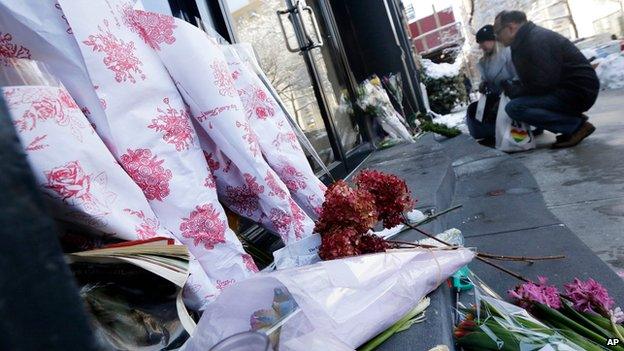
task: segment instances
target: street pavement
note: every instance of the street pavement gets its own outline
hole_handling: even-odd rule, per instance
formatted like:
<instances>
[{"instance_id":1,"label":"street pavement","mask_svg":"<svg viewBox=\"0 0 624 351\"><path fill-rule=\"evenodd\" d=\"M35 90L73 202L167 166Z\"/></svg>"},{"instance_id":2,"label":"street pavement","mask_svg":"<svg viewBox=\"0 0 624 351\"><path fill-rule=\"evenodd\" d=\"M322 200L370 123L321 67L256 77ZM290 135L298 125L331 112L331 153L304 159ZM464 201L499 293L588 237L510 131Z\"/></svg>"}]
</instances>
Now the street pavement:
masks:
<instances>
[{"instance_id":1,"label":"street pavement","mask_svg":"<svg viewBox=\"0 0 624 351\"><path fill-rule=\"evenodd\" d=\"M528 152L515 154L511 156L522 162L531 172L537 182L549 210L564 224L571 230L595 253L624 279L624 89L601 92L596 104L588 113L590 120L597 128L596 132L574 148L558 150L552 150L548 147L554 140L554 135L547 132L538 138L538 149Z\"/></svg>"}]
</instances>

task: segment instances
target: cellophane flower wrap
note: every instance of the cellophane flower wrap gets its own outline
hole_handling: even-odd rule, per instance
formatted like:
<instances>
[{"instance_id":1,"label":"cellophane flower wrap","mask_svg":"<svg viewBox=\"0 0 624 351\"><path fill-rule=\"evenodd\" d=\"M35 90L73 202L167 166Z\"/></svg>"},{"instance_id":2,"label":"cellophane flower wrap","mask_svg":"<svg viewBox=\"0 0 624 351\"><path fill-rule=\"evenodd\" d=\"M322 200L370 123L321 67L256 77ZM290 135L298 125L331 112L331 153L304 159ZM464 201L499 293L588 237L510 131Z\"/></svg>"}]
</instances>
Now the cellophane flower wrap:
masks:
<instances>
[{"instance_id":1,"label":"cellophane flower wrap","mask_svg":"<svg viewBox=\"0 0 624 351\"><path fill-rule=\"evenodd\" d=\"M399 138L407 142L414 142L410 132L402 122L403 118L394 108L386 92L381 85L381 81L375 75L373 78L364 80L358 87L358 98L357 103L360 108L372 115L376 116L384 131L392 138Z\"/></svg>"},{"instance_id":2,"label":"cellophane flower wrap","mask_svg":"<svg viewBox=\"0 0 624 351\"><path fill-rule=\"evenodd\" d=\"M454 331L454 337L457 344L467 351L483 351L506 350L514 351L535 350L571 350L575 351L588 350L602 350L601 347L576 334L550 326L542 321L537 319L525 309L506 302L476 276L472 274L471 279L474 285L474 299L467 308L461 308L457 312L461 316ZM530 300L531 304L526 306L532 307L538 300L551 303L554 297L559 298L546 281L541 280L539 284L525 284L514 291L526 301Z\"/></svg>"},{"instance_id":3,"label":"cellophane flower wrap","mask_svg":"<svg viewBox=\"0 0 624 351\"><path fill-rule=\"evenodd\" d=\"M218 200L216 190L210 186L211 173L202 151L186 105L156 52L172 45L178 40L174 32L178 24L171 17L153 13L136 12L127 1L111 0L99 2L60 0L59 4L71 28L84 60L85 65L99 98L106 103L105 113L115 146L117 160L142 190L161 223L179 240L186 245L199 262L209 281L202 278L199 272L190 275L188 286L195 296L201 297L204 304L234 282L245 278L257 270L252 258L245 253L237 237L228 227L226 215Z\"/></svg>"},{"instance_id":4,"label":"cellophane flower wrap","mask_svg":"<svg viewBox=\"0 0 624 351\"><path fill-rule=\"evenodd\" d=\"M220 198L232 211L261 223L281 237L286 244L299 240L312 234L313 224L311 219L292 198L286 185L263 157L257 135L266 131L254 130L250 122L235 83L236 79L243 79L242 75L230 70L225 57L216 41L197 28L183 21L171 18L175 40L156 51L176 83L190 109L190 113L195 120L198 127L201 144L215 179ZM261 114L270 112L265 105L266 111ZM143 15L142 11L134 11Z\"/></svg>"},{"instance_id":5,"label":"cellophane flower wrap","mask_svg":"<svg viewBox=\"0 0 624 351\"><path fill-rule=\"evenodd\" d=\"M281 351L334 350L353 350L393 324L409 311L428 293L436 288L458 269L471 261L474 256L472 251L463 248L455 250L428 250L422 249L398 250L320 262L312 265L256 275L227 289L206 309L191 339L186 346L185 351L206 350L224 338L236 333L252 329L264 332L271 331L271 338ZM280 328L274 324L284 317L289 317Z\"/></svg>"}]
</instances>

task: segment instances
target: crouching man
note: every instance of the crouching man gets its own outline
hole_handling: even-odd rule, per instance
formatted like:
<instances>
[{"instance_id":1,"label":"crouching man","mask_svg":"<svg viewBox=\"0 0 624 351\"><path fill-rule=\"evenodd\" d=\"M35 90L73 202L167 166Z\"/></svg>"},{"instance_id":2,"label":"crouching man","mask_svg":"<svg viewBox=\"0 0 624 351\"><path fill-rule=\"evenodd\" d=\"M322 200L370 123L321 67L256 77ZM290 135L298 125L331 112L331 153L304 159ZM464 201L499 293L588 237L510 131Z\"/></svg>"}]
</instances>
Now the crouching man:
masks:
<instances>
[{"instance_id":1,"label":"crouching man","mask_svg":"<svg viewBox=\"0 0 624 351\"><path fill-rule=\"evenodd\" d=\"M574 146L594 132L595 128L584 114L595 103L599 90L599 81L594 70L586 58L572 42L561 35L550 30L538 26L527 20L525 13L518 11L503 11L495 17L494 31L498 41L511 48L512 60L519 78L519 84L506 82L502 88L511 100L506 107L506 111L510 118L527 123L539 129L544 129L559 135L552 148L562 148Z\"/></svg>"}]
</instances>

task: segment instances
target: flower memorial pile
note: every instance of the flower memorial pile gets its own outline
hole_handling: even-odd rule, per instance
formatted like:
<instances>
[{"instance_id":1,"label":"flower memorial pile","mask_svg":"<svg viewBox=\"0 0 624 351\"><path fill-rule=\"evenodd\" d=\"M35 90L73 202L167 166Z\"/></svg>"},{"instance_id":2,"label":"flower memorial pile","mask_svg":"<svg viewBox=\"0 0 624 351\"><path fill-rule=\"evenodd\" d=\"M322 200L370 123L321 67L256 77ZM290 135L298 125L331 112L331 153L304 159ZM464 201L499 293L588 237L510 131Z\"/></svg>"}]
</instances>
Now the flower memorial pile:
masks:
<instances>
[{"instance_id":1,"label":"flower memorial pile","mask_svg":"<svg viewBox=\"0 0 624 351\"><path fill-rule=\"evenodd\" d=\"M315 231L321 235L322 241L319 251L319 255L323 260L327 260L369 253L383 252L395 244L370 233L373 228L380 220L385 228L391 228L402 223L404 212L412 209L415 202L412 198L405 181L396 176L373 170L364 170L355 179L356 188L352 188L345 181L339 181L330 186L325 194L325 198L320 217L316 224Z\"/></svg>"}]
</instances>

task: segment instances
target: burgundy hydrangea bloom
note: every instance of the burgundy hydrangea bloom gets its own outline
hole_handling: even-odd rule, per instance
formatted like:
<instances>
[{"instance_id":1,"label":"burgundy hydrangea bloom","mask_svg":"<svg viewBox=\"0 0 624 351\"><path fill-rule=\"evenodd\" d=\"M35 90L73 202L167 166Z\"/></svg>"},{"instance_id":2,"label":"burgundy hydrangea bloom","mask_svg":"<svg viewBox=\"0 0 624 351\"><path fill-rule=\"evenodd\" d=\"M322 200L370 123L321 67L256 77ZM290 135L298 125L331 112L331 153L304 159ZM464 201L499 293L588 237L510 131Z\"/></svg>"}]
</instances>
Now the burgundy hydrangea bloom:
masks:
<instances>
[{"instance_id":1,"label":"burgundy hydrangea bloom","mask_svg":"<svg viewBox=\"0 0 624 351\"><path fill-rule=\"evenodd\" d=\"M383 252L388 248L388 243L382 238L375 235L358 233L355 229L340 227L332 230L321 236L322 241L319 250L319 257L324 260L330 260L345 257L353 256L370 253Z\"/></svg>"},{"instance_id":2,"label":"burgundy hydrangea bloom","mask_svg":"<svg viewBox=\"0 0 624 351\"><path fill-rule=\"evenodd\" d=\"M375 207L374 198L371 194L365 191L350 188L346 182L342 181L338 181L327 189L324 202L319 219L316 224L315 231L322 235L331 230L340 227L345 228L347 227L352 228L359 233L365 233L376 224L378 215Z\"/></svg>"},{"instance_id":3,"label":"burgundy hydrangea bloom","mask_svg":"<svg viewBox=\"0 0 624 351\"><path fill-rule=\"evenodd\" d=\"M582 312L594 312L609 318L609 311L614 304L614 300L609 295L606 289L601 284L590 278L584 282L575 277L574 282L564 285L568 298L572 301L575 309Z\"/></svg>"},{"instance_id":4,"label":"burgundy hydrangea bloom","mask_svg":"<svg viewBox=\"0 0 624 351\"><path fill-rule=\"evenodd\" d=\"M378 219L383 221L384 228L392 228L402 223L403 219L403 213L412 209L415 202L412 198L408 187L404 180L394 175L374 170L363 170L355 179L358 189L367 191L374 196L377 209L379 215Z\"/></svg>"},{"instance_id":5,"label":"burgundy hydrangea bloom","mask_svg":"<svg viewBox=\"0 0 624 351\"><path fill-rule=\"evenodd\" d=\"M521 307L526 309L530 309L534 303L540 303L555 309L561 308L561 300L558 289L555 286L547 285L547 278L538 276L539 284L537 284L530 282L525 283L518 286L513 290L509 290L508 294L511 298L516 299L516 304Z\"/></svg>"},{"instance_id":6,"label":"burgundy hydrangea bloom","mask_svg":"<svg viewBox=\"0 0 624 351\"><path fill-rule=\"evenodd\" d=\"M337 228L328 232L321 236L321 245L319 249L319 257L323 260L330 260L344 257L353 256L357 254L356 246L357 240L360 235L357 231L352 228Z\"/></svg>"}]
</instances>

